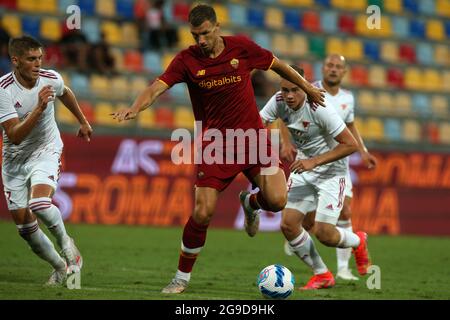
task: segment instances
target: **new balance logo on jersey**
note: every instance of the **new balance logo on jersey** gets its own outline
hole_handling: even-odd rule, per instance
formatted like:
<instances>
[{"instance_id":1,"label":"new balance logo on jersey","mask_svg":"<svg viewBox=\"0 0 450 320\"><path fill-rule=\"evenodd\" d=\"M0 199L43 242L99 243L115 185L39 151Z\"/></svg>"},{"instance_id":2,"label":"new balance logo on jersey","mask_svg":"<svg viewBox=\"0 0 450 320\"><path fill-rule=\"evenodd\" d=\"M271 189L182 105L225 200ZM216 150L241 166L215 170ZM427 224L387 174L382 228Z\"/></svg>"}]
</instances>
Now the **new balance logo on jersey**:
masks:
<instances>
[{"instance_id":1,"label":"new balance logo on jersey","mask_svg":"<svg viewBox=\"0 0 450 320\"><path fill-rule=\"evenodd\" d=\"M332 204L328 204L330 205L326 206L327 209L332 210L333 210L333 208Z\"/></svg>"},{"instance_id":2,"label":"new balance logo on jersey","mask_svg":"<svg viewBox=\"0 0 450 320\"><path fill-rule=\"evenodd\" d=\"M17 109L22 107L22 105L17 101L14 106L16 110Z\"/></svg>"},{"instance_id":3,"label":"new balance logo on jersey","mask_svg":"<svg viewBox=\"0 0 450 320\"><path fill-rule=\"evenodd\" d=\"M204 69L200 70L199 70L196 75L197 76L204 76L206 72L206 70Z\"/></svg>"}]
</instances>

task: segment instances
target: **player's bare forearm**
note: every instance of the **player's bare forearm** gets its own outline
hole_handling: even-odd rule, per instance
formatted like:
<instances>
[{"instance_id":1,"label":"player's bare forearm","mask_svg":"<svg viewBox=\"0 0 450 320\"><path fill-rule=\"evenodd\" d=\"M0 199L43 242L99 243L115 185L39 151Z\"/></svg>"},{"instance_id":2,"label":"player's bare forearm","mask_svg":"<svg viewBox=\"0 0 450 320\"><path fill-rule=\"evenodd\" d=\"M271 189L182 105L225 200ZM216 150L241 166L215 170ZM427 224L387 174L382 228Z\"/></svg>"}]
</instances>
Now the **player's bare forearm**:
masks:
<instances>
[{"instance_id":1,"label":"player's bare forearm","mask_svg":"<svg viewBox=\"0 0 450 320\"><path fill-rule=\"evenodd\" d=\"M156 80L139 95L135 100L131 108L133 112L138 113L150 107L160 95L166 91L169 87L164 83L162 81Z\"/></svg>"},{"instance_id":2,"label":"player's bare forearm","mask_svg":"<svg viewBox=\"0 0 450 320\"><path fill-rule=\"evenodd\" d=\"M69 87L65 86L64 93L59 98L58 96L59 99L71 113L75 116L78 121L80 125L88 124L88 122L81 109L79 105L75 95L71 89Z\"/></svg>"},{"instance_id":3,"label":"player's bare forearm","mask_svg":"<svg viewBox=\"0 0 450 320\"><path fill-rule=\"evenodd\" d=\"M10 119L2 123L3 128L7 136L9 141L16 145L20 144L28 135L32 130L35 126L38 121L44 110L40 108L35 108L22 122L17 118Z\"/></svg>"},{"instance_id":4,"label":"player's bare forearm","mask_svg":"<svg viewBox=\"0 0 450 320\"><path fill-rule=\"evenodd\" d=\"M318 156L313 158L316 166L322 165L341 159L359 150L358 149L357 143L355 139L352 135L348 128L345 128L339 135L335 137L335 140L340 143L333 149Z\"/></svg>"},{"instance_id":5,"label":"player's bare forearm","mask_svg":"<svg viewBox=\"0 0 450 320\"><path fill-rule=\"evenodd\" d=\"M368 151L360 134L353 121L352 123L347 123L347 126L354 137L355 138L358 145L358 150L361 154Z\"/></svg>"},{"instance_id":6,"label":"player's bare forearm","mask_svg":"<svg viewBox=\"0 0 450 320\"><path fill-rule=\"evenodd\" d=\"M280 118L279 120L280 139L280 143L282 144L286 143L290 143L291 139L291 134L285 123Z\"/></svg>"}]
</instances>

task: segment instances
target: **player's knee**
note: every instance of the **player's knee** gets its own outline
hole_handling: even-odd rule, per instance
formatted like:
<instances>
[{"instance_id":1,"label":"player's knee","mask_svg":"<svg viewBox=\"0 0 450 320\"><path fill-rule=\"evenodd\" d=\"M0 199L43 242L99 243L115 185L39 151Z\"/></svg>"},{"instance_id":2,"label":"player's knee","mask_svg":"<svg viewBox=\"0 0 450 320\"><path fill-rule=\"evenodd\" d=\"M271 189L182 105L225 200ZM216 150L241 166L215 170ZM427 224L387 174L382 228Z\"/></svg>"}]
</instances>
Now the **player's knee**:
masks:
<instances>
[{"instance_id":1,"label":"player's knee","mask_svg":"<svg viewBox=\"0 0 450 320\"><path fill-rule=\"evenodd\" d=\"M214 208L212 208L205 203L197 203L194 210L193 219L199 224L206 225L204 224L209 224L210 221L212 217L214 210Z\"/></svg>"},{"instance_id":2,"label":"player's knee","mask_svg":"<svg viewBox=\"0 0 450 320\"><path fill-rule=\"evenodd\" d=\"M276 212L280 211L284 209L287 203L287 194L283 193L277 193L270 197L269 202L270 207L270 211L275 212Z\"/></svg>"},{"instance_id":3,"label":"player's knee","mask_svg":"<svg viewBox=\"0 0 450 320\"><path fill-rule=\"evenodd\" d=\"M351 218L351 209L350 205L346 204L345 203L340 214L339 220L350 220Z\"/></svg>"},{"instance_id":4,"label":"player's knee","mask_svg":"<svg viewBox=\"0 0 450 320\"><path fill-rule=\"evenodd\" d=\"M294 225L294 224L284 220L282 220L280 226L280 228L283 234L288 237L294 235L296 230L299 227Z\"/></svg>"}]
</instances>

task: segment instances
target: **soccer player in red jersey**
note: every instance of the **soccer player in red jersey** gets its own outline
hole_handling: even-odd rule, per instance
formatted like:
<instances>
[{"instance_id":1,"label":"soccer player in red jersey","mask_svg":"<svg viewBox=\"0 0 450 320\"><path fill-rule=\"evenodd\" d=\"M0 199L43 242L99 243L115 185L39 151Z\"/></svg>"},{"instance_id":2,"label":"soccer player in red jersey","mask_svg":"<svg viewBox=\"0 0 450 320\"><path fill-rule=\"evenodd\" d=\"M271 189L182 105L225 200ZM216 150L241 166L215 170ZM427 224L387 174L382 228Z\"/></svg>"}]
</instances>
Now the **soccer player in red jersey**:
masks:
<instances>
[{"instance_id":1,"label":"soccer player in red jersey","mask_svg":"<svg viewBox=\"0 0 450 320\"><path fill-rule=\"evenodd\" d=\"M151 106L160 95L176 83L186 82L188 88L195 118L201 123L203 136L209 130L218 130L225 136L228 129L265 131L256 103L249 73L254 69L272 70L297 85L305 91L310 102L317 105L324 105L324 97L323 90L314 87L287 64L279 60L269 51L262 48L244 36L220 36L220 27L214 10L211 6L202 4L195 7L189 13L190 30L197 44L182 51L176 56L163 74L138 96L131 107L119 110L111 115L119 121L134 119L139 112ZM248 192L241 192L240 198L246 217L245 225L247 233L252 237L256 234L259 224L258 210L263 209L276 212L283 209L287 200L286 178L282 169L277 166L272 174L261 174L266 165L261 163L251 164L247 161L252 145L246 142L246 163L240 164L203 163L197 164L197 179L195 185L195 208L184 228L178 267L175 277L161 292L166 293L180 293L185 290L189 282L192 269L197 257L205 243L208 226L215 210L219 193L225 189L241 171L250 181L259 187L259 192L252 195ZM201 139L203 148L212 142ZM266 138L265 144L270 146L270 140Z\"/></svg>"}]
</instances>

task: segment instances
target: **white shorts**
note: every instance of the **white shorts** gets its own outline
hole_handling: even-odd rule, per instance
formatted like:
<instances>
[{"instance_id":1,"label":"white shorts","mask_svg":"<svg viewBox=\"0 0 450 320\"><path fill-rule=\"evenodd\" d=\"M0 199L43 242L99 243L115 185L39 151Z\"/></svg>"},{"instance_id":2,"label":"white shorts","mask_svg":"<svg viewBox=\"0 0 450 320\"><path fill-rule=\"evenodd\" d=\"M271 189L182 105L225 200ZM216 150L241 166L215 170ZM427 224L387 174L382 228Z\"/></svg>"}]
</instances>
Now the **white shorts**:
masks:
<instances>
[{"instance_id":1,"label":"white shorts","mask_svg":"<svg viewBox=\"0 0 450 320\"><path fill-rule=\"evenodd\" d=\"M353 198L353 190L352 192L353 187L350 173L350 169L349 171L348 169L346 177L345 194L346 197Z\"/></svg>"},{"instance_id":2,"label":"white shorts","mask_svg":"<svg viewBox=\"0 0 450 320\"><path fill-rule=\"evenodd\" d=\"M60 152L50 152L52 153L42 155L37 159L24 164L18 165L16 170L7 169L9 171L2 170L2 178L7 205L9 210L15 210L28 207L29 194L32 186L39 184L43 184L50 185L55 191L56 189L61 167Z\"/></svg>"},{"instance_id":3,"label":"white shorts","mask_svg":"<svg viewBox=\"0 0 450 320\"><path fill-rule=\"evenodd\" d=\"M316 211L315 220L321 222L328 223L336 225L343 205L345 193L346 176L337 176L326 179L322 179L308 175L306 172L301 174L291 174L288 184L289 188L286 208L294 209L304 214L312 211Z\"/></svg>"}]
</instances>

